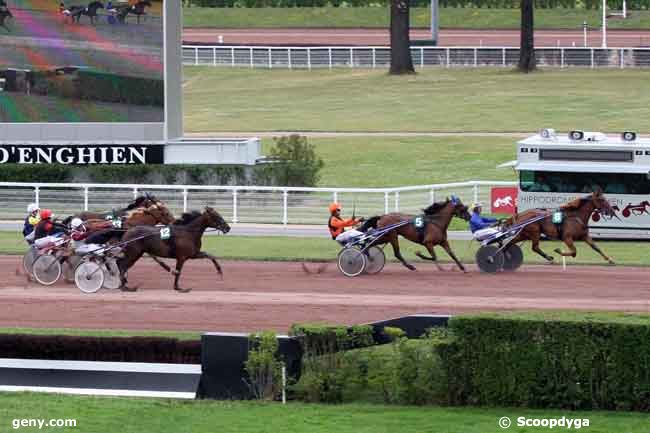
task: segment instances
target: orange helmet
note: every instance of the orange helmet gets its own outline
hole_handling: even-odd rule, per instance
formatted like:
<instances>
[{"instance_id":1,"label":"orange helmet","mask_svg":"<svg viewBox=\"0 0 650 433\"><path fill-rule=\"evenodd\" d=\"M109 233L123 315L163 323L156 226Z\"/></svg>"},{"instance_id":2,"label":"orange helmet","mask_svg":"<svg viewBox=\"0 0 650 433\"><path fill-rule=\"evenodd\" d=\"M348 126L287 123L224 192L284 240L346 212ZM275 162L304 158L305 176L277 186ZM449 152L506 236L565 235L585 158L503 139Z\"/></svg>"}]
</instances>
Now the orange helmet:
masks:
<instances>
[{"instance_id":1,"label":"orange helmet","mask_svg":"<svg viewBox=\"0 0 650 433\"><path fill-rule=\"evenodd\" d=\"M336 211L341 209L341 207L338 202L334 202L329 205L329 210L332 214L336 212Z\"/></svg>"},{"instance_id":2,"label":"orange helmet","mask_svg":"<svg viewBox=\"0 0 650 433\"><path fill-rule=\"evenodd\" d=\"M43 209L40 211L40 215L41 219L47 219L51 217L52 215L52 211L49 209Z\"/></svg>"}]
</instances>

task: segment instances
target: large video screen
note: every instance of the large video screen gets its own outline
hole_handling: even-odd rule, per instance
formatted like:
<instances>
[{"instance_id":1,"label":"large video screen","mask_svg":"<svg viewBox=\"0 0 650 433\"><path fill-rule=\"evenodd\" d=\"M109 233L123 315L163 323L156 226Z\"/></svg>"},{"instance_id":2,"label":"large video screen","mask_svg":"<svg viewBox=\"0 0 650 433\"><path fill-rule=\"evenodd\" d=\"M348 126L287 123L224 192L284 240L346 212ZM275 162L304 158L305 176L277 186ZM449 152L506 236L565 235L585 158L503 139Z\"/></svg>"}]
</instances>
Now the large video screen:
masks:
<instances>
[{"instance_id":1,"label":"large video screen","mask_svg":"<svg viewBox=\"0 0 650 433\"><path fill-rule=\"evenodd\" d=\"M163 44L163 0L0 0L0 109L0 122L164 122Z\"/></svg>"}]
</instances>

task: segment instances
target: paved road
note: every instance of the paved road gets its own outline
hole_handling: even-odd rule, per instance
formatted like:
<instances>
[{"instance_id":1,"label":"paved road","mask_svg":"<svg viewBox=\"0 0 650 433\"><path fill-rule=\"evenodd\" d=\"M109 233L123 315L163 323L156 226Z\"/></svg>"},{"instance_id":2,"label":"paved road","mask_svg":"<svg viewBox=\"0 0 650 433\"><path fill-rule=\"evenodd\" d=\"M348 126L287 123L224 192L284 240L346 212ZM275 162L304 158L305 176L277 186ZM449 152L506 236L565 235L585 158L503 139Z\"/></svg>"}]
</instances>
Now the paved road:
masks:
<instances>
[{"instance_id":1,"label":"paved road","mask_svg":"<svg viewBox=\"0 0 650 433\"><path fill-rule=\"evenodd\" d=\"M361 46L389 44L389 29L324 28L310 29L303 28L287 29L261 29L257 28L225 29L187 28L183 33L183 43L218 43L219 36L223 37L223 44L276 45L356 45ZM520 30L444 30L440 31L439 46L519 46ZM583 35L582 30L571 31L567 30L540 30L535 32L535 45L539 47L574 46L583 46ZM610 30L607 34L608 47L650 47L650 30ZM588 31L588 47L600 47L602 43L600 31ZM430 39L429 31L422 29L411 29L411 40Z\"/></svg>"}]
</instances>

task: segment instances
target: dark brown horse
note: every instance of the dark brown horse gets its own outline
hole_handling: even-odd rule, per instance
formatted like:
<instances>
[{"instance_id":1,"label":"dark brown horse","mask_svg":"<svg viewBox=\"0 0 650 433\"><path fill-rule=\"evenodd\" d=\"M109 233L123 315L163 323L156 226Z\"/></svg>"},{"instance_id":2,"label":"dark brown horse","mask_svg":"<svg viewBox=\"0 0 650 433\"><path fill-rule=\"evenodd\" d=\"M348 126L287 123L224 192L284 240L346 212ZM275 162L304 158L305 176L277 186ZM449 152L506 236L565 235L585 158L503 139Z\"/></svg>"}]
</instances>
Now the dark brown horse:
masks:
<instances>
[{"instance_id":1,"label":"dark brown horse","mask_svg":"<svg viewBox=\"0 0 650 433\"><path fill-rule=\"evenodd\" d=\"M553 250L562 256L576 257L576 250L574 241L583 241L610 263L614 265L614 261L597 246L589 235L588 223L592 214L596 211L605 216L610 217L614 216L614 212L609 202L601 192L598 191L584 197L578 198L563 205L559 209L563 216L562 223L554 224L552 220L554 211L546 209L532 209L521 213L507 220L506 224L519 224L536 217L547 215L547 217L537 222L532 223L524 227L520 234L512 241L516 243L530 239L532 243L532 250L550 262L555 259L541 250L539 244L542 233L551 239L557 239L563 241L569 249L568 253L557 248Z\"/></svg>"},{"instance_id":2,"label":"dark brown horse","mask_svg":"<svg viewBox=\"0 0 650 433\"><path fill-rule=\"evenodd\" d=\"M137 289L127 287L126 273L146 252L151 256L176 259L174 290L181 292L189 292L190 289L181 289L178 283L184 263L189 259L210 259L221 276L222 270L215 257L201 250L201 238L208 227L222 231L224 234L230 232L230 227L225 221L220 214L210 207L206 207L203 213L190 214L185 220L186 224L181 224L164 227L139 226L129 229L121 240L126 243L123 250L124 257L118 260L117 264L121 274L122 290L127 291L133 291Z\"/></svg>"},{"instance_id":3,"label":"dark brown horse","mask_svg":"<svg viewBox=\"0 0 650 433\"><path fill-rule=\"evenodd\" d=\"M152 3L148 0L139 0L136 4L132 5L116 6L117 14L117 18L120 23L126 23L126 19L129 14L136 15L137 19L137 24L140 24L140 18L146 16L146 8L152 6Z\"/></svg>"},{"instance_id":4,"label":"dark brown horse","mask_svg":"<svg viewBox=\"0 0 650 433\"><path fill-rule=\"evenodd\" d=\"M380 228L405 221L413 221L391 231L380 238L376 244L390 243L396 258L406 267L411 270L415 270L414 266L408 263L401 254L398 239L399 235L415 243L425 246L431 257L424 256L421 252L415 253L418 257L435 263L439 270L443 270L438 263L433 247L437 245L441 245L462 271L466 272L465 268L452 251L447 240L447 230L451 220L454 216L467 220L471 218L467 207L458 199L453 197L445 201L434 203L422 211L425 212L421 217L399 213L392 213L380 216L375 227ZM421 223L421 229L415 226Z\"/></svg>"}]
</instances>

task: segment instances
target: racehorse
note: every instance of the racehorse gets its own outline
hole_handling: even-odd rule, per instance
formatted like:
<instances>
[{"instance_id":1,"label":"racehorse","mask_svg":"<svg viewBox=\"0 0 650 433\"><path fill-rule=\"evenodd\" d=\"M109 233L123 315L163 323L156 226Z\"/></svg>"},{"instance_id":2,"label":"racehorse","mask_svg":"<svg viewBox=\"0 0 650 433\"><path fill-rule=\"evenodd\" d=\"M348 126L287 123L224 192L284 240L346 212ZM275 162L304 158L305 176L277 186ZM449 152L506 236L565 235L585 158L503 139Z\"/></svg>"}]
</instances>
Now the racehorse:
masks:
<instances>
[{"instance_id":1,"label":"racehorse","mask_svg":"<svg viewBox=\"0 0 650 433\"><path fill-rule=\"evenodd\" d=\"M589 235L588 223L591 216L596 211L605 216L610 217L615 215L613 208L600 190L588 195L571 201L559 207L563 217L562 222L557 224L552 221L553 211L546 209L531 209L516 215L506 221L507 225L524 223L533 218L548 215L543 219L525 226L520 233L511 241L516 243L530 239L532 243L532 250L549 262L554 261L553 257L546 254L539 248L539 242L542 234L552 239L558 239L565 243L569 249L568 253L557 248L553 251L563 256L575 257L577 252L574 242L581 240L585 242L611 264L615 262L597 246Z\"/></svg>"},{"instance_id":2,"label":"racehorse","mask_svg":"<svg viewBox=\"0 0 650 433\"><path fill-rule=\"evenodd\" d=\"M148 0L140 0L134 5L116 6L117 12L116 16L119 22L124 24L126 22L126 18L128 14L132 14L136 15L137 19L137 24L140 24L140 17L146 15L146 8L152 6L152 3Z\"/></svg>"},{"instance_id":3,"label":"racehorse","mask_svg":"<svg viewBox=\"0 0 650 433\"><path fill-rule=\"evenodd\" d=\"M0 26L4 28L9 34L11 30L7 26L5 22L8 18L13 18L13 16L11 12L4 1L0 1Z\"/></svg>"},{"instance_id":4,"label":"racehorse","mask_svg":"<svg viewBox=\"0 0 650 433\"><path fill-rule=\"evenodd\" d=\"M104 9L104 6L102 2L95 0L87 5L86 7L80 6L72 6L69 8L70 12L70 16L73 23L75 20L78 24L82 15L88 16L90 20L91 24L95 24L95 18L98 16L97 11L99 8Z\"/></svg>"},{"instance_id":5,"label":"racehorse","mask_svg":"<svg viewBox=\"0 0 650 433\"><path fill-rule=\"evenodd\" d=\"M172 258L176 259L174 289L180 292L188 292L192 289L183 289L179 287L179 280L184 263L189 259L208 259L212 261L219 275L223 274L222 270L215 257L201 250L201 238L208 227L220 230L225 234L230 231L230 227L219 213L207 206L203 213L186 214L183 221L185 224L172 225L161 229L160 227L140 226L129 229L122 239L125 244L123 250L124 257L119 259L117 263L120 273L123 291L134 291L138 288L131 288L127 286L126 272L146 253L155 257Z\"/></svg>"},{"instance_id":6,"label":"racehorse","mask_svg":"<svg viewBox=\"0 0 650 433\"><path fill-rule=\"evenodd\" d=\"M427 257L419 252L415 254L422 259L434 262L439 270L443 270L438 263L433 247L437 245L441 245L462 271L466 272L465 268L455 255L447 240L447 230L452 218L456 216L467 221L471 218L467 207L457 198L453 197L442 202L434 203L423 210L424 215L418 216L399 213L391 213L378 217L376 224L376 228L380 228L405 221L413 221L413 223L403 225L389 232L378 239L373 245L390 243L393 249L394 255L404 266L411 270L417 269L401 256L398 238L398 234L415 243L425 246L431 257ZM419 218L422 227L416 227Z\"/></svg>"}]
</instances>

